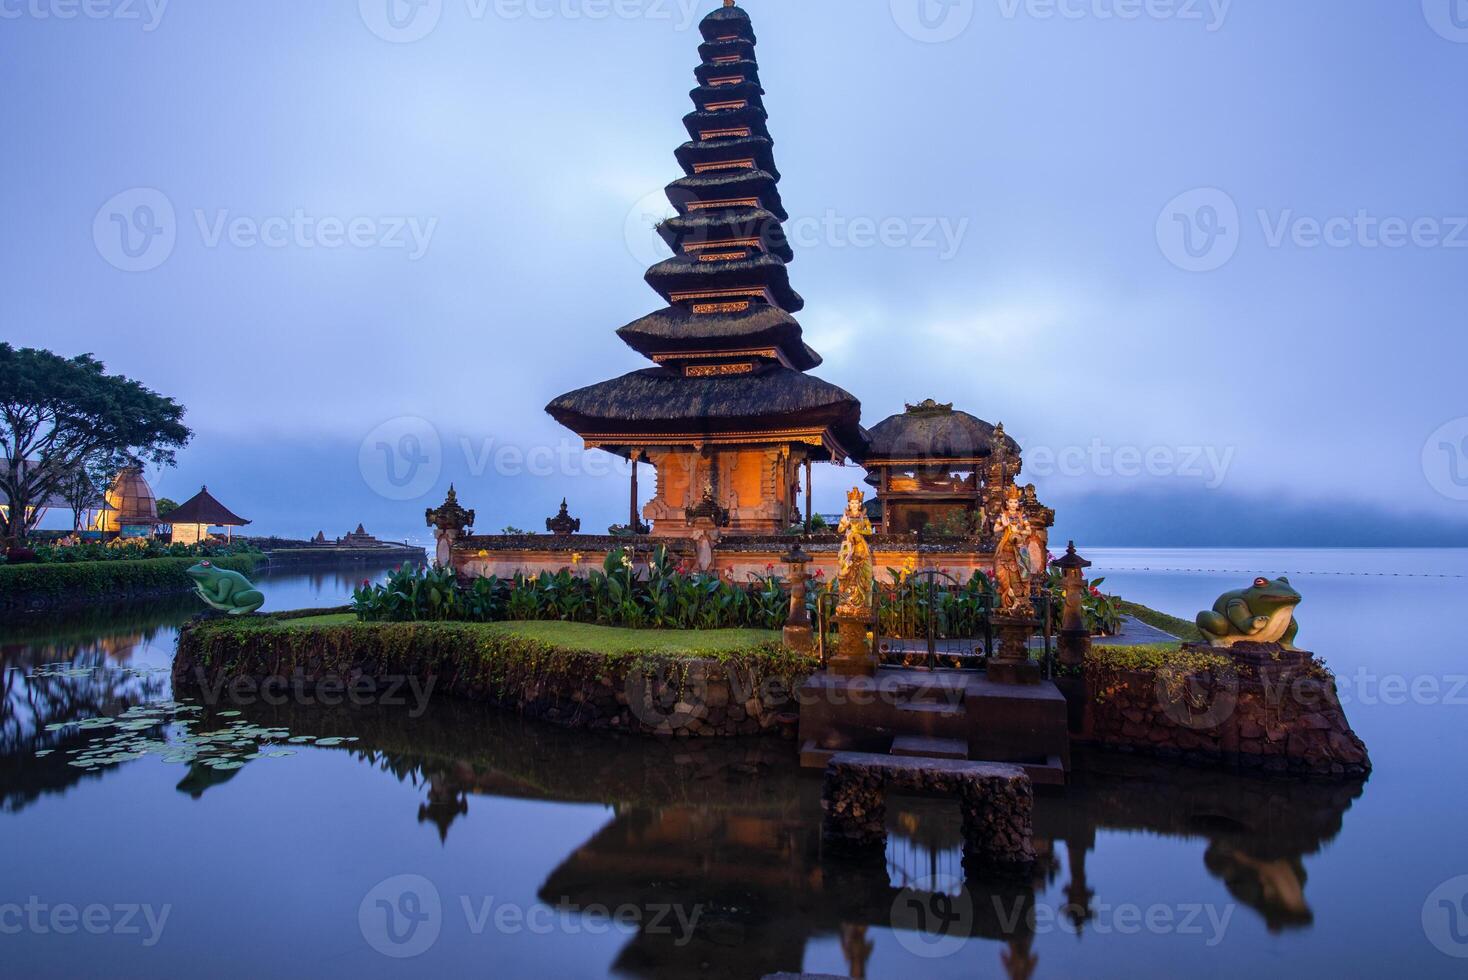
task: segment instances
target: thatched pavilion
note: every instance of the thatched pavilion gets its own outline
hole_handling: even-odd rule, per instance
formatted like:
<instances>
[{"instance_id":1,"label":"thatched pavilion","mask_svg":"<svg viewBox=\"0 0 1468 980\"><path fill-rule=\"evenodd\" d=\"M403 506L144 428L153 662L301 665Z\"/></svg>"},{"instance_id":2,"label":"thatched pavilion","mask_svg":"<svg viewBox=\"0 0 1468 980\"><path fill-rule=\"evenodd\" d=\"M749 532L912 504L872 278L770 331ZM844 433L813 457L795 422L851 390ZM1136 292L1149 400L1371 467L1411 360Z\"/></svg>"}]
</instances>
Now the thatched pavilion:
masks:
<instances>
[{"instance_id":1,"label":"thatched pavilion","mask_svg":"<svg viewBox=\"0 0 1468 980\"><path fill-rule=\"evenodd\" d=\"M207 487L201 487L200 492L180 505L161 520L172 526L171 542L193 544L207 538L212 527L224 527L230 539L234 528L248 525L252 522L240 517L224 506L208 492Z\"/></svg>"},{"instance_id":2,"label":"thatched pavilion","mask_svg":"<svg viewBox=\"0 0 1468 980\"><path fill-rule=\"evenodd\" d=\"M786 265L793 257L781 223L788 218L781 200L755 50L756 38L747 13L730 3L704 18L693 110L683 120L690 138L674 154L686 175L668 186L667 195L676 213L658 229L676 255L651 267L644 278L669 306L620 328L619 338L658 366L562 395L547 406L548 413L594 446L634 461L651 461L657 473L656 495L641 513L658 537L718 532L772 533L809 520L810 462L859 458L864 445L859 401L845 390L805 373L822 362L804 340L794 315L805 303L791 286ZM641 525L634 496L631 528ZM804 466L805 508L798 499Z\"/></svg>"}]
</instances>

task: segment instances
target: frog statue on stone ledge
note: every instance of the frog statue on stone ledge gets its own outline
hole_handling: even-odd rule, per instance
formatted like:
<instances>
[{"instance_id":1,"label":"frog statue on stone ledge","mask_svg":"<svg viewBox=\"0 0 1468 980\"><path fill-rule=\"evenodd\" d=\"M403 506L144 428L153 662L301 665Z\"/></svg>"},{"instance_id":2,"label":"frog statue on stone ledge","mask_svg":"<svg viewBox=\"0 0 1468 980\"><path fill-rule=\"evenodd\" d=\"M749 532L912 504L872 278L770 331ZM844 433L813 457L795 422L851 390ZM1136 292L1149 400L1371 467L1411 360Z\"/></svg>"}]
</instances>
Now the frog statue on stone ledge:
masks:
<instances>
[{"instance_id":1,"label":"frog statue on stone ledge","mask_svg":"<svg viewBox=\"0 0 1468 980\"><path fill-rule=\"evenodd\" d=\"M244 615L258 610L265 602L265 596L240 572L216 567L210 561L204 560L189 568L186 574L195 582L195 594L213 609L235 616Z\"/></svg>"},{"instance_id":2,"label":"frog statue on stone ledge","mask_svg":"<svg viewBox=\"0 0 1468 980\"><path fill-rule=\"evenodd\" d=\"M1300 626L1294 618L1294 610L1303 599L1284 576L1274 580L1260 577L1255 579L1252 587L1227 593L1220 597L1211 610L1200 613L1195 622L1209 644L1216 647L1231 647L1239 643L1277 643L1289 650L1295 650L1293 643Z\"/></svg>"}]
</instances>

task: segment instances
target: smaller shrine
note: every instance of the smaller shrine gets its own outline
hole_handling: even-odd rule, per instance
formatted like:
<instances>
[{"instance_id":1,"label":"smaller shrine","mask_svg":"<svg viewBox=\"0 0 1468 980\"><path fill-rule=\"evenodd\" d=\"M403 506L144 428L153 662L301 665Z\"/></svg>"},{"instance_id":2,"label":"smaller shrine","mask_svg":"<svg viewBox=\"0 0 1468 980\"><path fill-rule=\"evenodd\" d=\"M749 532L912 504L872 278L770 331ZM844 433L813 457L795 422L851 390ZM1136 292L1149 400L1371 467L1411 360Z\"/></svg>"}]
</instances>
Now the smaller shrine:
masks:
<instances>
[{"instance_id":1,"label":"smaller shrine","mask_svg":"<svg viewBox=\"0 0 1468 980\"><path fill-rule=\"evenodd\" d=\"M211 528L220 527L225 529L227 538L231 540L233 528L249 525L251 521L238 516L213 497L205 486L193 497L181 504L162 520L171 527L171 543L195 544L211 538Z\"/></svg>"},{"instance_id":2,"label":"smaller shrine","mask_svg":"<svg viewBox=\"0 0 1468 980\"><path fill-rule=\"evenodd\" d=\"M155 495L143 475L141 467L132 466L121 469L105 495L103 507L97 519L96 528L106 534L114 534L124 537L152 537L159 523Z\"/></svg>"}]
</instances>

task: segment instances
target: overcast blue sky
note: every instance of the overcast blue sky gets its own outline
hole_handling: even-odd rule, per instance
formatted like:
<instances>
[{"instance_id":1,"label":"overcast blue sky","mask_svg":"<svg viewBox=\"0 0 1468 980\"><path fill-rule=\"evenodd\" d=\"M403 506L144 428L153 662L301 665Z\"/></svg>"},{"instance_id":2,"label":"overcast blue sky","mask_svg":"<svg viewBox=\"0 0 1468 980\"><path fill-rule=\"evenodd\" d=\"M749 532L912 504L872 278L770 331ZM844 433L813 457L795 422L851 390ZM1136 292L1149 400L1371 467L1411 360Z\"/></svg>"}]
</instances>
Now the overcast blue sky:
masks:
<instances>
[{"instance_id":1,"label":"overcast blue sky","mask_svg":"<svg viewBox=\"0 0 1468 980\"><path fill-rule=\"evenodd\" d=\"M1437 535L1468 520L1465 300L1468 296L1468 0L749 0L797 256L792 279L809 303L800 320L827 362L816 373L860 397L867 425L928 396L1004 423L1028 447L1031 475L1061 512L1061 530L1106 545L1175 534L1181 543L1232 543L1312 520L1317 544ZM485 530L540 524L566 494L591 529L625 517L625 477L592 465L541 409L555 394L646 365L613 331L662 304L640 276L662 254L649 232L662 186L674 178L705 0L354 0L169 3L152 0L0 0L0 118L6 135L0 186L0 337L69 354L85 351L187 404L196 439L175 470L153 475L158 494L183 499L203 484L266 531L340 534L360 520L392 537L421 533L421 513L454 479ZM830 510L862 474L851 468L818 475L818 504ZM377 445L414 448L427 462L387 475Z\"/></svg>"}]
</instances>

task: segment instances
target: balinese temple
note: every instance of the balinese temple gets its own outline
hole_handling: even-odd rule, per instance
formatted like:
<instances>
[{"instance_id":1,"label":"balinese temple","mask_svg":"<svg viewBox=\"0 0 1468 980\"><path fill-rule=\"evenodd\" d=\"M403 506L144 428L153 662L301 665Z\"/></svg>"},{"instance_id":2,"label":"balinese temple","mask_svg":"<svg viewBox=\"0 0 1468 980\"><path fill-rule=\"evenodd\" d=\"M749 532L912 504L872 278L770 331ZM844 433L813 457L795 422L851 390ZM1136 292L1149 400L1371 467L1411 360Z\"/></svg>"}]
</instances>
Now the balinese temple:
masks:
<instances>
[{"instance_id":1,"label":"balinese temple","mask_svg":"<svg viewBox=\"0 0 1468 980\"><path fill-rule=\"evenodd\" d=\"M168 513L161 522L171 525L171 543L195 544L210 537L210 529L214 527L225 527L227 536L232 539L233 528L249 525L251 521L240 517L223 505L207 491L207 487L201 487L200 492Z\"/></svg>"},{"instance_id":2,"label":"balinese temple","mask_svg":"<svg viewBox=\"0 0 1468 980\"><path fill-rule=\"evenodd\" d=\"M617 330L619 339L651 362L650 367L559 396L546 411L592 447L633 461L627 520L604 535L580 534L575 499L547 519L548 535L471 536L472 516L452 499L426 515L438 532L438 557L467 576L558 570L575 553L590 563L609 550L650 538L703 567L741 577L762 572L790 548L789 530L810 525L812 462L861 463L877 493L872 508L880 532L873 541L877 568L903 566L909 559L958 572L992 567L993 523L1011 498L1019 499L1036 531L1032 567L1044 567L1046 534L1054 515L1039 504L1032 487L1018 488L1019 446L998 427L932 399L864 430L858 398L811 373L822 364L795 318L805 304L790 282L788 264L795 258L781 223L787 221L756 52L756 35L746 11L728 1L703 19L692 111L682 119L689 138L674 153L684 173L666 188L674 213L657 228L674 255L648 269L645 280L667 305ZM813 568L835 569L835 535L805 537ZM642 462L655 470L655 488L644 506L637 485Z\"/></svg>"},{"instance_id":3,"label":"balinese temple","mask_svg":"<svg viewBox=\"0 0 1468 980\"><path fill-rule=\"evenodd\" d=\"M808 519L799 499L803 468L810 462L858 459L865 443L857 398L809 373L822 358L804 342L796 314L805 303L792 287L786 265L794 258L780 222L786 220L755 52L756 37L746 12L730 3L703 19L692 111L682 119L690 138L674 153L685 174L666 188L676 214L658 227L675 256L650 268L644 279L668 305L619 329L618 336L655 366L560 396L547 407L550 414L592 446L655 467L656 495L641 513L658 537L681 537L712 528L735 533L776 533Z\"/></svg>"}]
</instances>

